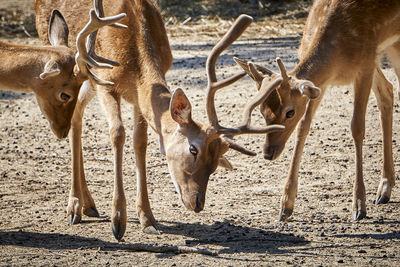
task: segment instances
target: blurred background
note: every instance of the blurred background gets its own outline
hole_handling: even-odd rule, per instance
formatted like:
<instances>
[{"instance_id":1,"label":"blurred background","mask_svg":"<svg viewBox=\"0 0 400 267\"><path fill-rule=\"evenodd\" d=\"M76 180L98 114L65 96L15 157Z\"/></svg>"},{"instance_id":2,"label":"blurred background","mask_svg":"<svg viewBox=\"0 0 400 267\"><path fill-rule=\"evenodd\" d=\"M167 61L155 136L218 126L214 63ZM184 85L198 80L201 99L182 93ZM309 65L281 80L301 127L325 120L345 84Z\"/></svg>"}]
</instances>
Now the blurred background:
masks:
<instances>
[{"instance_id":1,"label":"blurred background","mask_svg":"<svg viewBox=\"0 0 400 267\"><path fill-rule=\"evenodd\" d=\"M253 16L256 21L263 21L268 19L281 20L297 20L301 22L305 20L312 0L183 0L157 0L158 3L162 10L163 17L167 25L182 25L199 24L209 20L233 20L239 15L243 13ZM0 37L33 37L37 36L35 28L35 20L33 6L33 0L0 0Z\"/></svg>"}]
</instances>

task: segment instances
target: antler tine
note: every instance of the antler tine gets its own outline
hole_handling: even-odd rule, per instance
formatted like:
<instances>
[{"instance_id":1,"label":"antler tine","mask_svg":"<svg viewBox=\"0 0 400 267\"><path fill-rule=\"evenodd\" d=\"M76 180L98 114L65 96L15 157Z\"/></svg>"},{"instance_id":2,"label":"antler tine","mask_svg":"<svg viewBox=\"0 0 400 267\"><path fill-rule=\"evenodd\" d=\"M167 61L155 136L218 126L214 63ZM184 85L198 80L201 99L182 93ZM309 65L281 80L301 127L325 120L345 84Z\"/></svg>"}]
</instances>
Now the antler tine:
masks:
<instances>
[{"instance_id":1,"label":"antler tine","mask_svg":"<svg viewBox=\"0 0 400 267\"><path fill-rule=\"evenodd\" d=\"M87 47L88 55L92 58L97 62L99 62L107 64L114 66L120 66L119 62L104 58L95 54L95 43L98 31L96 30L90 34L87 43ZM94 7L98 17L103 19L104 15L104 11L103 7L102 0L94 0ZM127 26L122 24L117 23L109 25L110 26L114 26L118 28L127 28Z\"/></svg>"},{"instance_id":2,"label":"antler tine","mask_svg":"<svg viewBox=\"0 0 400 267\"><path fill-rule=\"evenodd\" d=\"M250 126L251 122L251 114L255 107L261 104L273 91L277 87L283 82L283 78L277 78L273 83L268 86L261 86L259 93L247 104L243 112L242 118L242 122L240 126L236 128L230 128L220 127L217 131L221 134L229 135L252 134L258 134L271 132L276 131L283 130L285 127L281 125L271 125L264 128L254 128Z\"/></svg>"},{"instance_id":3,"label":"antler tine","mask_svg":"<svg viewBox=\"0 0 400 267\"><path fill-rule=\"evenodd\" d=\"M207 114L211 125L216 128L219 128L219 125L214 102L215 94L217 90L227 86L235 82L247 74L244 72L235 75L231 77L218 82L217 81L215 70L216 61L220 54L236 40L253 21L252 17L243 14L239 16L230 29L219 42L215 45L207 59L206 66L206 70L208 79L207 98Z\"/></svg>"},{"instance_id":4,"label":"antler tine","mask_svg":"<svg viewBox=\"0 0 400 267\"><path fill-rule=\"evenodd\" d=\"M90 71L88 66L92 67L107 68L112 68L112 64L109 62L105 63L101 63L97 62L94 58L89 55L90 51L94 49L91 45L92 42L94 45L94 40L89 40L88 46L90 47L88 52L86 45L86 40L89 35L96 31L100 28L114 23L125 17L126 16L125 12L118 15L105 18L100 18L94 9L90 9L90 19L86 26L80 32L77 37L76 44L77 47L76 62L80 72L88 77L93 79L96 83L104 85L113 85L112 82L105 81L97 77Z\"/></svg>"},{"instance_id":5,"label":"antler tine","mask_svg":"<svg viewBox=\"0 0 400 267\"><path fill-rule=\"evenodd\" d=\"M251 156L256 156L256 153L241 146L236 143L232 140L228 138L224 138L224 141L228 144L229 148L230 148L239 152L246 155ZM224 137L226 137L225 135Z\"/></svg>"},{"instance_id":6,"label":"antler tine","mask_svg":"<svg viewBox=\"0 0 400 267\"><path fill-rule=\"evenodd\" d=\"M94 0L94 6L97 13L99 17L104 17L104 11L103 7L102 0ZM124 29L128 28L127 26L119 23L114 23L109 25L118 28L124 28Z\"/></svg>"},{"instance_id":7,"label":"antler tine","mask_svg":"<svg viewBox=\"0 0 400 267\"><path fill-rule=\"evenodd\" d=\"M266 100L266 99L272 92L277 87L283 82L283 78L277 78L274 82L267 87L262 85L258 93L246 106L243 113L243 117L241 126L239 126L239 129L245 129L249 131L248 133L263 133L271 131L273 129L284 129L284 127L280 125L272 125L265 128L261 128L259 129L253 128L250 126L251 122L251 114L255 107L259 105Z\"/></svg>"},{"instance_id":8,"label":"antler tine","mask_svg":"<svg viewBox=\"0 0 400 267\"><path fill-rule=\"evenodd\" d=\"M284 81L286 81L290 79L290 78L287 74L286 68L285 67L281 59L279 57L275 59L277 60L276 61L280 70L281 74L282 77Z\"/></svg>"}]
</instances>

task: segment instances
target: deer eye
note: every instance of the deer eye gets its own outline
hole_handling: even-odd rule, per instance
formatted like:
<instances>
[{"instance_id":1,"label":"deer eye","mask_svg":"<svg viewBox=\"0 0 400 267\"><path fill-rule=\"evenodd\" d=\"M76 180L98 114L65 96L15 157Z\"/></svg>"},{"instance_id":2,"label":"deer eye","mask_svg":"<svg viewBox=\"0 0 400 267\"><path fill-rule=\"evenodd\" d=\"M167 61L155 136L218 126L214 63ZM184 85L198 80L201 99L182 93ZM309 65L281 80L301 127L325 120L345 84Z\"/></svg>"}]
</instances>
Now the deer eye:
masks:
<instances>
[{"instance_id":1,"label":"deer eye","mask_svg":"<svg viewBox=\"0 0 400 267\"><path fill-rule=\"evenodd\" d=\"M189 149L190 153L194 156L197 156L198 152L197 148L193 145L190 145Z\"/></svg>"},{"instance_id":2,"label":"deer eye","mask_svg":"<svg viewBox=\"0 0 400 267\"><path fill-rule=\"evenodd\" d=\"M287 118L291 118L295 115L295 111L293 110L289 110L288 112L287 110L286 117Z\"/></svg>"},{"instance_id":3,"label":"deer eye","mask_svg":"<svg viewBox=\"0 0 400 267\"><path fill-rule=\"evenodd\" d=\"M68 100L72 97L71 96L63 92L60 94L60 98L65 102L70 101Z\"/></svg>"}]
</instances>

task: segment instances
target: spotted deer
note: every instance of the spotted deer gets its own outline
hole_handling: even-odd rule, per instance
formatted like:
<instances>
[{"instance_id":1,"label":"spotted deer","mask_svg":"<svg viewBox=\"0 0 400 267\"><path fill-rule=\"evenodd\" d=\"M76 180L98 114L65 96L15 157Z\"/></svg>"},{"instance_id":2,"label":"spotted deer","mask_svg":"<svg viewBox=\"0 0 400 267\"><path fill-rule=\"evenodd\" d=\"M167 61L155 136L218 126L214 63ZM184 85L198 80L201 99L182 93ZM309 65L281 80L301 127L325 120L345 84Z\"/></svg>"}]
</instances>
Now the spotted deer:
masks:
<instances>
[{"instance_id":1,"label":"spotted deer","mask_svg":"<svg viewBox=\"0 0 400 267\"><path fill-rule=\"evenodd\" d=\"M204 207L206 190L209 177L216 169L218 164L231 169L231 165L224 155L230 147L243 153L252 154L248 150L223 137L223 134L236 135L240 134L263 133L282 129L282 126L270 126L260 129L251 127L249 114L266 96L258 94L245 110L243 123L238 128L228 128L219 125L214 105L214 95L217 90L228 85L245 76L244 72L222 81L216 81L215 64L219 54L238 38L251 21L250 17L242 16L222 41L218 43L207 60L207 70L209 81L209 93L207 97L207 111L211 123L199 123L193 120L191 105L183 90L177 88L172 94L165 80L165 74L172 64L172 57L169 43L159 9L153 0L118 1L104 1L104 10L98 10L99 14L119 13L124 12L128 16L120 22L128 26L128 31L112 27L99 29L96 45L98 52L121 62L121 67L110 70L106 69L98 71L98 76L115 83L114 87L90 83L83 87L72 120L70 139L72 154L72 183L67 211L70 223L75 224L81 220L82 213L89 216L98 216L97 210L86 183L84 171L81 138L83 112L88 102L97 94L105 110L109 126L109 130L114 156L114 186L111 221L112 231L117 241L122 238L126 229L127 214L122 172L123 150L125 139L125 128L121 119L120 101L122 97L133 106L134 126L134 149L137 172L137 196L136 207L141 226L144 231L152 233L158 232L148 197L146 167L147 127L149 126L159 135L161 150L165 153L171 177L182 202L186 208L199 213ZM46 21L52 8L58 8L66 15L67 24L78 24L82 19L79 13L86 13L89 7L89 1L57 1L35 0L37 26L40 38L45 42L47 29ZM271 88L266 88L264 95L271 93Z\"/></svg>"},{"instance_id":2,"label":"spotted deer","mask_svg":"<svg viewBox=\"0 0 400 267\"><path fill-rule=\"evenodd\" d=\"M383 136L383 170L375 202L377 204L387 203L391 196L391 191L395 184L392 150L393 86L384 76L379 64L379 57L385 53L393 66L398 77L400 76L400 2L395 0L381 1L366 0L362 1L346 0L315 0L310 10L298 52L299 62L293 70L288 73L279 58L278 63L281 73L279 74L260 66L237 59L236 60L255 81L258 88L283 77L283 82L261 105L261 111L267 124L281 124L285 126L285 131L267 134L264 149L264 158L272 161L280 155L288 139L298 124L296 143L291 165L281 199L280 220L285 220L292 214L298 187L298 172L304 145L314 115L327 87L337 85L353 84L354 94L354 107L351 128L356 150L356 174L353 190L353 218L358 221L366 216L366 194L363 179L362 156L362 148L365 131L365 115L371 88L376 97L381 116L381 124Z\"/></svg>"},{"instance_id":3,"label":"spotted deer","mask_svg":"<svg viewBox=\"0 0 400 267\"><path fill-rule=\"evenodd\" d=\"M93 46L86 50L86 40L89 35L100 28L114 23L123 18L124 14L106 18L99 18L94 11L90 12L90 19L88 23L82 21L75 27L80 31L76 40L76 47L68 47L68 27L65 23L63 17L59 11L53 10L48 20L44 22L48 31L47 46L29 46L12 44L0 41L0 90L10 90L18 92L33 92L36 96L39 107L48 120L55 135L59 138L65 138L68 134L70 128L72 115L77 101L80 88L83 82L88 79L96 83L102 84L107 82L98 79L90 68L113 68L110 64L102 63L101 58L93 53ZM88 11L81 16L87 19ZM112 65L119 65L115 61Z\"/></svg>"}]
</instances>

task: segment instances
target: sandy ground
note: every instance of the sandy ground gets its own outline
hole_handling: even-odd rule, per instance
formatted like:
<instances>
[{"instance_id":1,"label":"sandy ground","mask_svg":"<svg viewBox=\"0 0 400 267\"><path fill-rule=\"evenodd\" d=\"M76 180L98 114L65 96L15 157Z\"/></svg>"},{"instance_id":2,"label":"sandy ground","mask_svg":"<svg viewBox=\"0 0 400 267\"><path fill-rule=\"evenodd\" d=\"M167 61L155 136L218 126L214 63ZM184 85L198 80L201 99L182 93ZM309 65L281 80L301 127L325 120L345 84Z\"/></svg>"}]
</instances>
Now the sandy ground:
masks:
<instances>
[{"instance_id":1,"label":"sandy ground","mask_svg":"<svg viewBox=\"0 0 400 267\"><path fill-rule=\"evenodd\" d=\"M254 158L229 151L228 156L234 166L234 171L219 169L210 177L205 210L198 214L187 211L180 202L169 176L165 158L158 150L158 139L153 132L149 133L148 164L149 181L148 186L153 213L159 223L161 235L149 235L141 232L136 214L135 203L136 187L132 135L132 108L124 103L123 111L127 135L124 158L125 191L128 203L128 223L123 242L116 242L110 230L110 219L113 178L112 155L104 113L97 99L91 102L85 112L83 139L85 166L88 183L101 217L97 219L84 217L82 224L71 226L67 224L66 209L70 184L70 153L68 140L57 140L40 112L33 94L0 93L0 265L63 265L218 266L302 265L311 266L400 266L400 197L397 185L394 189L390 203L378 206L373 204L382 169L382 142L378 111L375 98L371 94L366 122L367 127L364 145L364 173L367 192L367 218L359 222L351 221L352 184L355 174L354 149L350 128L353 101L351 87L339 87L328 90L315 118L304 152L300 175L300 184L294 214L288 222L278 222L280 196L295 142L292 136L280 158L272 162L263 159L261 152L264 136L245 136L236 139L259 154ZM166 77L172 89L180 87L190 96L196 121L206 121L204 103L206 80L204 64L207 56L218 37L230 24L225 21L216 21L212 24L175 26L168 28L174 59L173 67ZM276 69L274 58L280 56L290 70L296 62L296 50L300 38L295 26L273 21L267 25L262 22L252 25L245 35L223 54L218 63L218 73L227 76L239 71L231 57L236 56ZM232 125L239 120L244 101L256 93L253 83L248 77L217 94L217 108L224 125ZM395 104L393 148L396 172L400 167L399 156L400 146L399 100L396 96ZM178 252L180 247L202 249L215 255L209 255ZM35 38L8 39L8 41L31 44L38 43ZM391 68L386 67L384 73L397 87L397 81ZM137 252L143 248L149 250L169 250L172 252ZM259 112L255 112L254 123L263 123Z\"/></svg>"}]
</instances>

